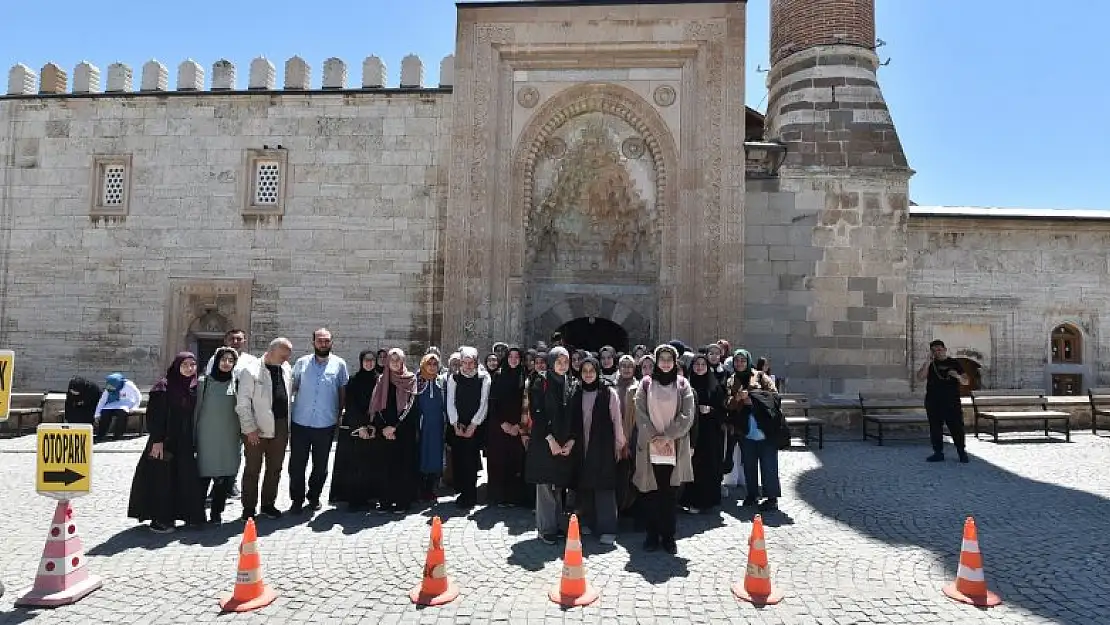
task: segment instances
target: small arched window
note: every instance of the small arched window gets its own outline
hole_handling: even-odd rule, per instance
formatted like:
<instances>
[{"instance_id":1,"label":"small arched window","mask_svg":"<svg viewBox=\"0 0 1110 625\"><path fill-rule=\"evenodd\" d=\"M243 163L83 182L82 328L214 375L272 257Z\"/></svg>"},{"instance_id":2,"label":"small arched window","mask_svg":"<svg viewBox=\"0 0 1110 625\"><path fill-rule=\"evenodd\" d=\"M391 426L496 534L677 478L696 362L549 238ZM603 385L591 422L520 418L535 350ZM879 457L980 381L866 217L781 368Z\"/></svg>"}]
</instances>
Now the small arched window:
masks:
<instances>
[{"instance_id":1,"label":"small arched window","mask_svg":"<svg viewBox=\"0 0 1110 625\"><path fill-rule=\"evenodd\" d=\"M1075 327L1069 324L1061 324L1053 329L1051 336L1052 364L1082 364L1082 337L1080 331Z\"/></svg>"}]
</instances>

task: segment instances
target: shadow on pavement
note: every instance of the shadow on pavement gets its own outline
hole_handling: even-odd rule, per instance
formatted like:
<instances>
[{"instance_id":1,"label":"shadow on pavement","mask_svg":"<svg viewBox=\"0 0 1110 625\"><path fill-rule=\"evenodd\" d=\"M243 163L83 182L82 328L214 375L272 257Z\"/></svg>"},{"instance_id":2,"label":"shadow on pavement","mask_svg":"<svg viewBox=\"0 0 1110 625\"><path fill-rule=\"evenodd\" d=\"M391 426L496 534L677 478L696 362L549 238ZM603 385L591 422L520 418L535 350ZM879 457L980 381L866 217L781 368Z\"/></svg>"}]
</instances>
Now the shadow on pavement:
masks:
<instances>
[{"instance_id":1,"label":"shadow on pavement","mask_svg":"<svg viewBox=\"0 0 1110 625\"><path fill-rule=\"evenodd\" d=\"M368 511L349 511L344 503L343 507L337 508L333 507L317 514L305 524L314 532L327 532L337 525L341 527L343 534L352 535L364 530L379 527L403 518L401 515L379 514Z\"/></svg>"},{"instance_id":2,"label":"shadow on pavement","mask_svg":"<svg viewBox=\"0 0 1110 625\"><path fill-rule=\"evenodd\" d=\"M559 559L563 556L564 548L563 544L550 545L546 544L537 537L531 540L520 541L512 544L510 554L506 560L508 564L520 567L531 572L541 571L548 563Z\"/></svg>"},{"instance_id":3,"label":"shadow on pavement","mask_svg":"<svg viewBox=\"0 0 1110 625\"><path fill-rule=\"evenodd\" d=\"M1005 602L1053 622L1078 625L1106 621L1110 604L1110 546L1107 542L1110 502L1104 497L1018 475L973 455L970 464L958 464L950 447L948 461L929 465L923 461L928 449L922 446L920 454L868 445L844 445L840 450L815 454L823 465L800 474L794 486L802 500L820 514L865 536L893 545L910 545L928 550L943 561L948 578L955 579L965 518L970 515L976 518L987 583ZM1047 465L1071 462L1063 448L1060 453L1047 452L1037 457ZM938 601L947 601L937 588Z\"/></svg>"},{"instance_id":4,"label":"shadow on pavement","mask_svg":"<svg viewBox=\"0 0 1110 625\"><path fill-rule=\"evenodd\" d=\"M154 550L159 549L173 542L177 542L185 532L191 532L195 530L178 530L172 533L164 534L158 534L151 531L146 524L134 526L117 533L107 540L88 549L86 554L94 556L113 556L129 550L136 549Z\"/></svg>"}]
</instances>

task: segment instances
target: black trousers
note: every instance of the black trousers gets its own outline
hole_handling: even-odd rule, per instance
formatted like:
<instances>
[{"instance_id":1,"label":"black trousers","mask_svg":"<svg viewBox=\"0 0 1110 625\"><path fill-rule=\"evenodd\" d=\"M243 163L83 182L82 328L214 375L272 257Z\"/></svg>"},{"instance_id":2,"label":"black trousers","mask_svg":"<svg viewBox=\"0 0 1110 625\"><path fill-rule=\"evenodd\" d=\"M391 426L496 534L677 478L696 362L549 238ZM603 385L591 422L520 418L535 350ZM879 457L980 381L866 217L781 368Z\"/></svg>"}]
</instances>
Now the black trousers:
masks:
<instances>
[{"instance_id":1,"label":"black trousers","mask_svg":"<svg viewBox=\"0 0 1110 625\"><path fill-rule=\"evenodd\" d=\"M107 436L110 430L114 437L119 438L125 433L129 417L128 413L121 409L111 409L107 410L102 410L98 426L95 435L96 438L103 438Z\"/></svg>"},{"instance_id":2,"label":"black trousers","mask_svg":"<svg viewBox=\"0 0 1110 625\"><path fill-rule=\"evenodd\" d=\"M289 492L293 505L303 504L306 498L313 502L319 502L324 484L327 478L330 453L336 427L314 428L291 423L290 428L290 453L288 470L290 479ZM305 488L305 475L310 455L312 462L312 468L309 476L307 494Z\"/></svg>"},{"instance_id":3,"label":"black trousers","mask_svg":"<svg viewBox=\"0 0 1110 625\"><path fill-rule=\"evenodd\" d=\"M452 449L451 458L454 488L459 494L459 501L462 503L477 504L477 475L481 464L479 439L477 434L471 438L463 438L453 435L451 442Z\"/></svg>"},{"instance_id":4,"label":"black trousers","mask_svg":"<svg viewBox=\"0 0 1110 625\"><path fill-rule=\"evenodd\" d=\"M657 486L656 490L641 495L642 503L642 509L646 523L646 528L648 539L653 537L663 540L673 540L676 534L677 516L677 488L670 484L670 479L675 467L670 465L651 465Z\"/></svg>"},{"instance_id":5,"label":"black trousers","mask_svg":"<svg viewBox=\"0 0 1110 625\"><path fill-rule=\"evenodd\" d=\"M211 497L210 512L213 517L221 515L224 511L226 507L226 503L232 488L235 479L233 475L228 477L204 478L201 479L202 484L201 493L207 493L211 483Z\"/></svg>"},{"instance_id":6,"label":"black trousers","mask_svg":"<svg viewBox=\"0 0 1110 625\"><path fill-rule=\"evenodd\" d=\"M954 400L926 400L925 404L930 428L930 438L933 449L936 453L943 453L943 427L947 426L957 451L962 453L965 448L965 431L963 419L962 406L958 397Z\"/></svg>"}]
</instances>

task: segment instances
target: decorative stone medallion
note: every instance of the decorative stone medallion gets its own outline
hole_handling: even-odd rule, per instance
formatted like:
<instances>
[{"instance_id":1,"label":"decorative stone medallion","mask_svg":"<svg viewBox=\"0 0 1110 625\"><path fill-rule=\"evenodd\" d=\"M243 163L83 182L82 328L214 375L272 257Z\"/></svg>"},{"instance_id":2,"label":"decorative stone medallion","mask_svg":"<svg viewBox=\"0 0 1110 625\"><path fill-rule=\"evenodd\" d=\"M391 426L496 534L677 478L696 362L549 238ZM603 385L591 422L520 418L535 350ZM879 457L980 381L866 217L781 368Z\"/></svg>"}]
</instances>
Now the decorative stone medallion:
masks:
<instances>
[{"instance_id":1,"label":"decorative stone medallion","mask_svg":"<svg viewBox=\"0 0 1110 625\"><path fill-rule=\"evenodd\" d=\"M621 150L624 157L633 160L639 159L645 154L646 148L645 144L642 138L636 137L626 139L622 143Z\"/></svg>"},{"instance_id":2,"label":"decorative stone medallion","mask_svg":"<svg viewBox=\"0 0 1110 625\"><path fill-rule=\"evenodd\" d=\"M545 142L545 152L548 157L555 159L563 158L567 151L567 146L564 140L558 137L554 137Z\"/></svg>"},{"instance_id":3,"label":"decorative stone medallion","mask_svg":"<svg viewBox=\"0 0 1110 625\"><path fill-rule=\"evenodd\" d=\"M534 107L538 104L540 97L539 91L535 87L529 86L525 86L520 89L517 94L517 101L520 106L529 109Z\"/></svg>"},{"instance_id":4,"label":"decorative stone medallion","mask_svg":"<svg viewBox=\"0 0 1110 625\"><path fill-rule=\"evenodd\" d=\"M673 105L676 99L676 92L674 88L668 85L661 85L654 90L653 97L654 101L658 106L665 107Z\"/></svg>"}]
</instances>

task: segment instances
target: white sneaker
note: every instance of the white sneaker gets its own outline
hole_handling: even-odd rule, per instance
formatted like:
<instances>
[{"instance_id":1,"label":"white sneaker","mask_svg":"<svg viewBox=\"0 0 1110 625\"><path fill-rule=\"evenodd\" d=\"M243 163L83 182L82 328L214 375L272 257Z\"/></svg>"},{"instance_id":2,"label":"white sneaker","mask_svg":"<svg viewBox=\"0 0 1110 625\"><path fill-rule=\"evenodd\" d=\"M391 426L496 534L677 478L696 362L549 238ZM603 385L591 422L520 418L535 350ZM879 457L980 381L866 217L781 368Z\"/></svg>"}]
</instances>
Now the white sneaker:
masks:
<instances>
[{"instance_id":1,"label":"white sneaker","mask_svg":"<svg viewBox=\"0 0 1110 625\"><path fill-rule=\"evenodd\" d=\"M613 545L616 539L616 535L612 534L604 534L600 536L599 541L601 544L608 545Z\"/></svg>"}]
</instances>

